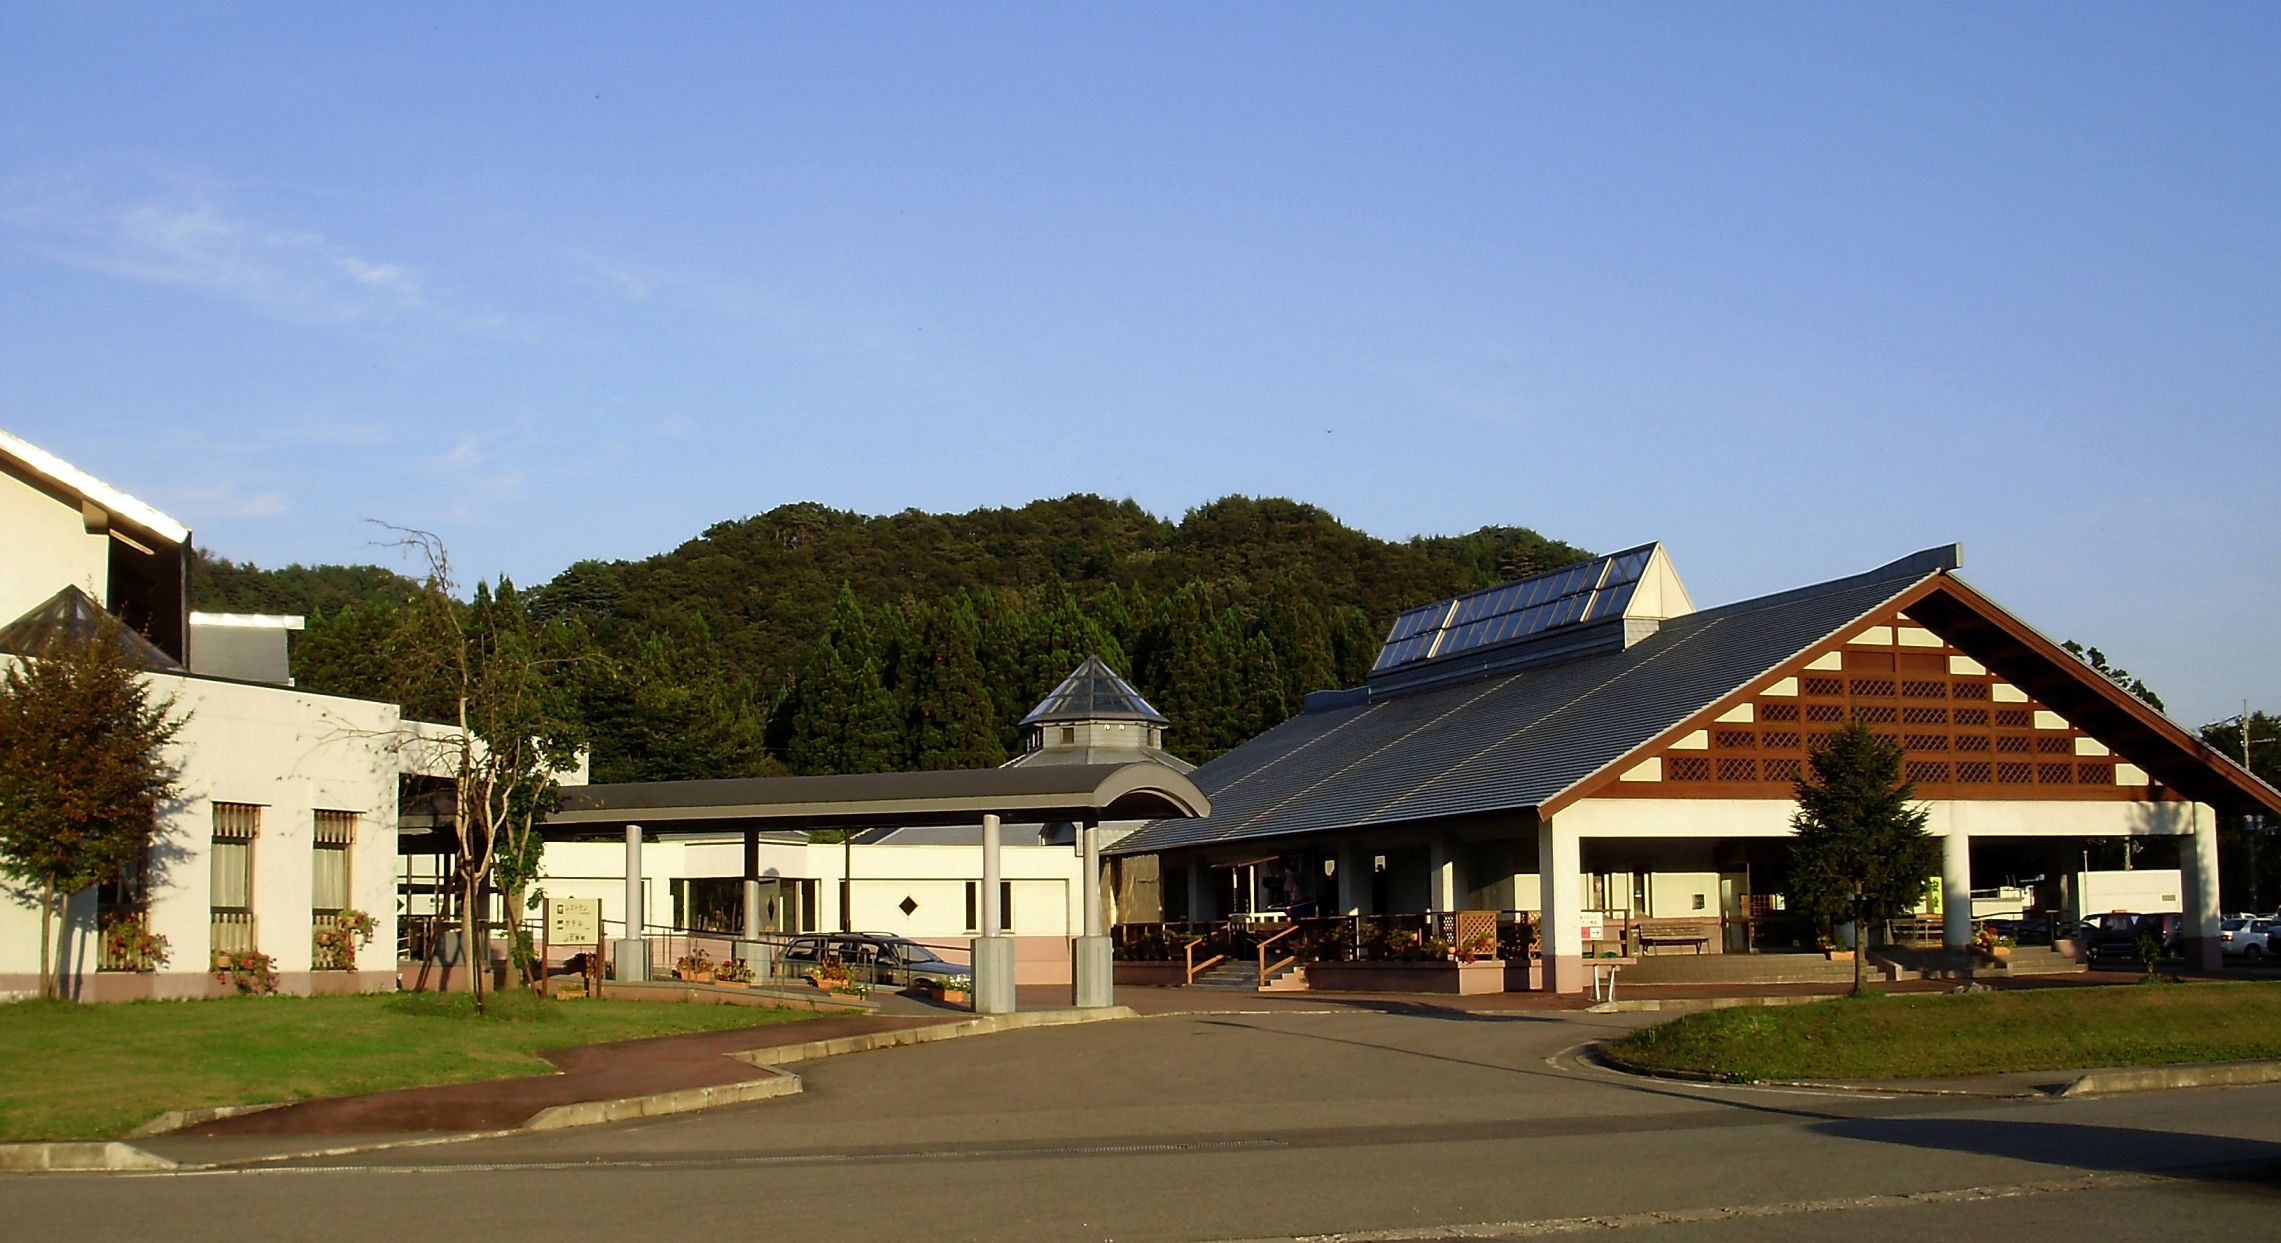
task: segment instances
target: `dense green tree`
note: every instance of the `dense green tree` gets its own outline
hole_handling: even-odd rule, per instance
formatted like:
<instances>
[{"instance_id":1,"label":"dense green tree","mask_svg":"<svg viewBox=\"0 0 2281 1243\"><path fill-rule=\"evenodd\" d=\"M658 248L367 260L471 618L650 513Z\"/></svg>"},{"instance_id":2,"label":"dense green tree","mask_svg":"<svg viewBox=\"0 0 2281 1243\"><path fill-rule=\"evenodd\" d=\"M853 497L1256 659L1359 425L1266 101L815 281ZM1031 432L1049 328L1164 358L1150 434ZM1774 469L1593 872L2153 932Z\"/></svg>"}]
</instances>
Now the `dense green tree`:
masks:
<instances>
[{"instance_id":1,"label":"dense green tree","mask_svg":"<svg viewBox=\"0 0 2281 1243\"><path fill-rule=\"evenodd\" d=\"M1788 897L1793 906L1824 925L1852 921L1856 929L1854 993L1862 992L1865 932L1870 922L1891 919L1916 905L1923 898L1928 877L1939 873L1939 847L1925 830L1926 810L1913 804L1914 786L1903 778L1903 747L1855 720L1814 743L1807 774L1797 781Z\"/></svg>"},{"instance_id":2,"label":"dense green tree","mask_svg":"<svg viewBox=\"0 0 2281 1243\"><path fill-rule=\"evenodd\" d=\"M141 672L125 655L116 623L86 642L56 639L28 658L10 660L0 678L0 871L37 896L41 924L40 989L43 998L56 997L63 943L52 934L71 895L147 863L162 806L177 795L175 772L165 755L184 722L171 698L155 697Z\"/></svg>"},{"instance_id":3,"label":"dense green tree","mask_svg":"<svg viewBox=\"0 0 2281 1243\"><path fill-rule=\"evenodd\" d=\"M918 631L931 611L962 595L974 608L975 640L1002 749L1021 745L1015 722L1086 655L1100 654L1173 717L1174 749L1199 760L1240 741L1240 720L1281 721L1312 690L1360 683L1393 616L1405 606L1580 559L1582 552L1517 526L1389 543L1351 529L1316 507L1276 498L1224 497L1167 522L1129 502L1078 494L1016 507L869 517L804 502L712 526L674 550L637 561L579 561L523 598L535 622L576 624L620 670L620 683L587 706L596 724L595 774L659 780L722 762L744 772L762 697L771 701L762 738L777 761L818 764L813 727L797 760L790 749L796 718L817 699L801 688L817 673L851 678L874 724L883 712L894 739L858 749L908 762L920 752L919 721L958 718L964 710L926 703ZM302 612L311 620L296 655L297 679L309 689L390 698L403 684L402 655L381 645L416 583L375 567L293 567L275 572L232 566L192 578L197 607ZM1265 638L1274 669L1212 671L1198 665L1204 634L1171 641L1173 612L1208 628L1233 611L1247 628L1217 659L1242 660L1252 634ZM1230 699L1244 680L1278 687L1270 712ZM450 702L415 686L414 715L437 716ZM879 697L859 673L867 662L875 668ZM849 601L858 603L864 625L848 625Z\"/></svg>"},{"instance_id":4,"label":"dense green tree","mask_svg":"<svg viewBox=\"0 0 2281 1243\"><path fill-rule=\"evenodd\" d=\"M977 649L980 626L968 601L960 597L926 612L907 656L910 662L909 732L913 767L924 770L993 767L1003 762L1006 753L1001 740L1001 724Z\"/></svg>"},{"instance_id":5,"label":"dense green tree","mask_svg":"<svg viewBox=\"0 0 2281 1243\"><path fill-rule=\"evenodd\" d=\"M2148 685L2125 670L2110 665L2104 653L2097 647L2087 647L2071 639L2061 644L2062 648L2116 685L2160 712L2166 710L2163 701Z\"/></svg>"},{"instance_id":6,"label":"dense green tree","mask_svg":"<svg viewBox=\"0 0 2281 1243\"><path fill-rule=\"evenodd\" d=\"M2219 825L2221 853L2220 875L2227 909L2269 911L2281 892L2281 821L2269 814L2252 818L2236 813L2222 813ZM2257 710L2201 727L2202 741L2237 763L2246 762L2247 770L2270 786L2281 789L2281 717Z\"/></svg>"}]
</instances>

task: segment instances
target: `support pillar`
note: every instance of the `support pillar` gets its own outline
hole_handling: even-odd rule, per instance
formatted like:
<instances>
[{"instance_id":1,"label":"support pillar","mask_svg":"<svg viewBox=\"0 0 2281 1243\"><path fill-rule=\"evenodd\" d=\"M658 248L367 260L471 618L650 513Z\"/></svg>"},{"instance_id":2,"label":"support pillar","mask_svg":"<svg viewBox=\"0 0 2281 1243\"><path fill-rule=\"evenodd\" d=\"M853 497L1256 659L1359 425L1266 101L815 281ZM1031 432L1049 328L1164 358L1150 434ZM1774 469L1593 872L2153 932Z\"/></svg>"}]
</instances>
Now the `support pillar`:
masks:
<instances>
[{"instance_id":1,"label":"support pillar","mask_svg":"<svg viewBox=\"0 0 2281 1243\"><path fill-rule=\"evenodd\" d=\"M1969 949L1974 946L1969 834L1953 826L1943 839L1941 891L1943 922L1943 946L1951 950Z\"/></svg>"},{"instance_id":2,"label":"support pillar","mask_svg":"<svg viewBox=\"0 0 2281 1243\"><path fill-rule=\"evenodd\" d=\"M1372 854L1356 843L1341 843L1338 850L1336 878L1338 913L1351 917L1365 913L1363 909L1369 901Z\"/></svg>"},{"instance_id":3,"label":"support pillar","mask_svg":"<svg viewBox=\"0 0 2281 1243\"><path fill-rule=\"evenodd\" d=\"M979 1014L1012 1013L1016 1011L1013 945L1003 933L1000 897L1001 873L1001 819L996 813L983 815L983 852L981 889L978 906L980 924L973 948L973 1010Z\"/></svg>"},{"instance_id":4,"label":"support pillar","mask_svg":"<svg viewBox=\"0 0 2281 1243\"><path fill-rule=\"evenodd\" d=\"M742 889L743 918L741 922L742 938L735 946L735 958L751 967L759 980L766 981L772 976L772 964L766 943L761 938L763 930L763 917L759 870L759 832L757 828L746 828L744 836L744 863Z\"/></svg>"},{"instance_id":5,"label":"support pillar","mask_svg":"<svg viewBox=\"0 0 2281 1243\"><path fill-rule=\"evenodd\" d=\"M2191 833L2180 845L2183 918L2181 946L2187 967L2215 972L2223 966L2222 944L2219 938L2219 867L2216 819L2213 809L2196 804L2189 813Z\"/></svg>"},{"instance_id":6,"label":"support pillar","mask_svg":"<svg viewBox=\"0 0 2281 1243\"><path fill-rule=\"evenodd\" d=\"M1580 837L1573 831L1560 828L1553 819L1541 821L1538 831L1538 876L1542 946L1543 988L1556 993L1579 993L1584 991L1587 976L1582 938Z\"/></svg>"},{"instance_id":7,"label":"support pillar","mask_svg":"<svg viewBox=\"0 0 2281 1243\"><path fill-rule=\"evenodd\" d=\"M1098 826L1090 823L1077 827L1077 846L1080 857L1082 933L1073 943L1074 1004L1082 1009L1114 1006L1114 970L1111 940L1107 934L1101 897Z\"/></svg>"},{"instance_id":8,"label":"support pillar","mask_svg":"<svg viewBox=\"0 0 2281 1243\"><path fill-rule=\"evenodd\" d=\"M624 904L626 936L613 943L611 956L618 982L640 982L650 980L651 968L648 940L642 935L644 924L643 897L642 828L635 823L625 826L625 865Z\"/></svg>"},{"instance_id":9,"label":"support pillar","mask_svg":"<svg viewBox=\"0 0 2281 1243\"><path fill-rule=\"evenodd\" d=\"M1217 908L1209 881L1211 870L1201 853L1192 856L1186 870L1188 901L1188 920L1193 921L1210 921L1217 917Z\"/></svg>"},{"instance_id":10,"label":"support pillar","mask_svg":"<svg viewBox=\"0 0 2281 1243\"><path fill-rule=\"evenodd\" d=\"M1438 913L1452 912L1457 908L1456 887L1456 863L1452 845L1445 836L1436 835L1428 842L1428 858L1429 909Z\"/></svg>"}]
</instances>

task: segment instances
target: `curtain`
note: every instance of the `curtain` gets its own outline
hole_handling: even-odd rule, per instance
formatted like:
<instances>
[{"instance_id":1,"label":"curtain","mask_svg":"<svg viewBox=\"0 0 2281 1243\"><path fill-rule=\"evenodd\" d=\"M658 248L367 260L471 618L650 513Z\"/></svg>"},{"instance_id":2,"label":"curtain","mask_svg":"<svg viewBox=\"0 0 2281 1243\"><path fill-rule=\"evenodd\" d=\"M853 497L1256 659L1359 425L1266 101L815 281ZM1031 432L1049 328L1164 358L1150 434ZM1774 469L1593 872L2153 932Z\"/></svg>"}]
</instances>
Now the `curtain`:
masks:
<instances>
[{"instance_id":1,"label":"curtain","mask_svg":"<svg viewBox=\"0 0 2281 1243\"><path fill-rule=\"evenodd\" d=\"M335 912L349 907L349 851L343 846L318 845L313 851L312 910L322 912Z\"/></svg>"},{"instance_id":2,"label":"curtain","mask_svg":"<svg viewBox=\"0 0 2281 1243\"><path fill-rule=\"evenodd\" d=\"M212 891L210 904L213 909L250 909L250 881L252 842L242 840L217 840L212 843L211 864Z\"/></svg>"}]
</instances>

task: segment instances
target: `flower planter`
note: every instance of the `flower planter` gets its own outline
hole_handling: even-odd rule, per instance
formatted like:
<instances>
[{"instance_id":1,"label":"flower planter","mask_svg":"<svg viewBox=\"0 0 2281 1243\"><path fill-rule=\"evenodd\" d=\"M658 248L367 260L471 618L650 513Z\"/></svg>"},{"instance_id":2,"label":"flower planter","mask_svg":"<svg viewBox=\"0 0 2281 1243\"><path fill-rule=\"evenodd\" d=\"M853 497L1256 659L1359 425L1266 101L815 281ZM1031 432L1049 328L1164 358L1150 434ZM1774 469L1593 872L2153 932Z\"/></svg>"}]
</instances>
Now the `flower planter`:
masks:
<instances>
[{"instance_id":1,"label":"flower planter","mask_svg":"<svg viewBox=\"0 0 2281 1243\"><path fill-rule=\"evenodd\" d=\"M1824 951L1826 958L1831 961L1851 962L1855 956L1855 951L1850 949L1832 949Z\"/></svg>"},{"instance_id":2,"label":"flower planter","mask_svg":"<svg viewBox=\"0 0 2281 1243\"><path fill-rule=\"evenodd\" d=\"M1429 960L1405 961L1317 962L1305 967L1309 990L1359 992L1396 992L1474 995L1502 993L1506 988L1506 963L1500 959L1486 959L1468 963Z\"/></svg>"},{"instance_id":3,"label":"flower planter","mask_svg":"<svg viewBox=\"0 0 2281 1243\"><path fill-rule=\"evenodd\" d=\"M937 994L938 998L946 1004L960 1006L970 1005L971 999L971 993L962 991L944 990Z\"/></svg>"},{"instance_id":4,"label":"flower planter","mask_svg":"<svg viewBox=\"0 0 2281 1243\"><path fill-rule=\"evenodd\" d=\"M741 989L747 989L751 987L750 981L719 979L715 978L712 982L718 987Z\"/></svg>"},{"instance_id":5,"label":"flower planter","mask_svg":"<svg viewBox=\"0 0 2281 1243\"><path fill-rule=\"evenodd\" d=\"M1169 960L1126 960L1113 963L1113 982L1119 986L1144 986L1173 987L1187 984L1185 962Z\"/></svg>"}]
</instances>

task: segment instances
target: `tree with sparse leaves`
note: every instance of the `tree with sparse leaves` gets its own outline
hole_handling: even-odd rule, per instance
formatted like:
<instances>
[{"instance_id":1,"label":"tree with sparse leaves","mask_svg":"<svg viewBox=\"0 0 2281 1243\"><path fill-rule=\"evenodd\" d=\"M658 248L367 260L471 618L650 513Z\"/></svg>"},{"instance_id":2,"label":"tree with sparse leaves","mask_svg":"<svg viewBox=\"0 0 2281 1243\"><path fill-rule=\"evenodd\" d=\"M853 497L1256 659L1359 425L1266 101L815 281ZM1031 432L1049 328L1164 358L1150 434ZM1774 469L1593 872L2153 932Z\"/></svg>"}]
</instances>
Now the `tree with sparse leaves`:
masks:
<instances>
[{"instance_id":1,"label":"tree with sparse leaves","mask_svg":"<svg viewBox=\"0 0 2281 1243\"><path fill-rule=\"evenodd\" d=\"M447 556L439 538L427 532L399 530L400 541L429 565L420 594L407 608L406 649L416 655L406 667L405 701L445 704L444 730L423 732L406 744L424 749L452 775L462 938L471 965L467 977L481 1013L489 933L482 902L489 886L505 894L510 919L520 920L543 849L537 826L556 802L559 773L575 765L586 740L577 707L584 670L594 658L559 626L544 626L532 620L511 582L478 585L470 603L456 600ZM517 928L510 942L518 967L529 970L529 951Z\"/></svg>"},{"instance_id":2,"label":"tree with sparse leaves","mask_svg":"<svg viewBox=\"0 0 2281 1243\"><path fill-rule=\"evenodd\" d=\"M1855 994L1863 991L1865 931L1871 921L1891 919L1914 907L1924 894L1927 878L1940 870L1939 848L1924 828L1927 810L1914 804L1914 784L1904 779L1901 745L1855 720L1813 744L1808 774L1797 781L1788 898L1794 906L1824 926L1850 921L1855 925Z\"/></svg>"},{"instance_id":3,"label":"tree with sparse leaves","mask_svg":"<svg viewBox=\"0 0 2281 1243\"><path fill-rule=\"evenodd\" d=\"M51 933L71 895L146 863L162 807L177 796L176 772L164 754L185 723L171 697L156 697L139 669L123 654L123 628L113 621L89 641L53 640L29 658L14 660L0 677L0 871L36 894L41 918L40 991L44 999L58 996L62 941Z\"/></svg>"}]
</instances>

